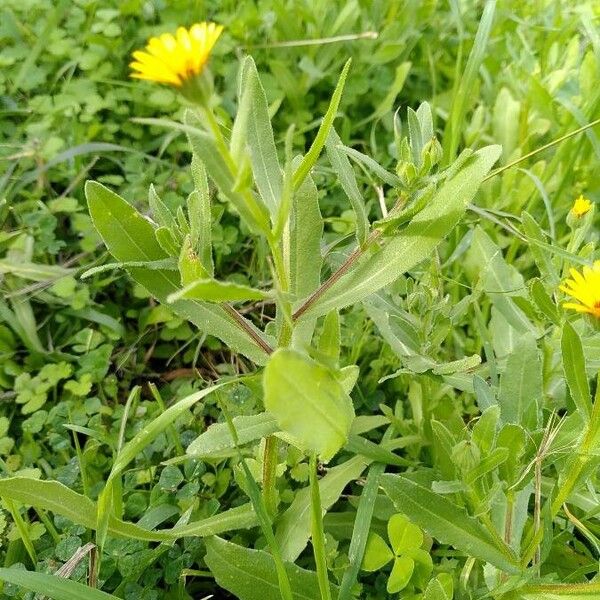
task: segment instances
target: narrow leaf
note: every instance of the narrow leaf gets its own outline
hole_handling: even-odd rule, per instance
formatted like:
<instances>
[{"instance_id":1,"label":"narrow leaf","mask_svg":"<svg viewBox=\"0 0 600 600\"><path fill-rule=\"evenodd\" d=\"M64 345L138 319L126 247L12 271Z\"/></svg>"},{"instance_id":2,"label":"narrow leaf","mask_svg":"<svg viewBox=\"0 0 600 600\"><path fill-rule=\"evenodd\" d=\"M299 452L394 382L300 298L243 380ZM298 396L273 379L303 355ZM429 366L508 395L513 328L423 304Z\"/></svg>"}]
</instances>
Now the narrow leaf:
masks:
<instances>
[{"instance_id":1,"label":"narrow leaf","mask_svg":"<svg viewBox=\"0 0 600 600\"><path fill-rule=\"evenodd\" d=\"M400 475L385 475L381 476L381 485L385 492L395 504L396 508L442 543L449 544L466 554L487 562L509 573L519 573L517 560L508 546L499 547L477 520L469 516L463 508L453 503L447 498L423 486Z\"/></svg>"},{"instance_id":2,"label":"narrow leaf","mask_svg":"<svg viewBox=\"0 0 600 600\"><path fill-rule=\"evenodd\" d=\"M592 408L592 403L590 389L586 371L585 357L581 341L577 333L569 323L565 322L563 329L561 341L561 347L565 377L574 402L581 417L588 423L590 419Z\"/></svg>"},{"instance_id":3,"label":"narrow leaf","mask_svg":"<svg viewBox=\"0 0 600 600\"><path fill-rule=\"evenodd\" d=\"M337 113L346 79L351 63L351 58L346 63L343 69L333 94L328 108L314 140L309 150L294 173L293 178L293 185L294 189L298 189L316 162L325 144Z\"/></svg>"},{"instance_id":4,"label":"narrow leaf","mask_svg":"<svg viewBox=\"0 0 600 600\"><path fill-rule=\"evenodd\" d=\"M254 300L261 300L267 298L268 294L260 290L244 285L231 282L221 281L206 278L194 281L183 288L171 294L167 298L167 302L170 304L182 299L190 299L216 303L231 302L238 302Z\"/></svg>"},{"instance_id":5,"label":"narrow leaf","mask_svg":"<svg viewBox=\"0 0 600 600\"><path fill-rule=\"evenodd\" d=\"M304 313L303 318L310 315L314 317L324 314L335 308L341 308L364 299L395 280L402 274L430 256L437 246L459 222L480 185L483 179L499 156L500 150L499 146L489 146L476 152L469 162L453 177L443 184L427 206L417 214L405 229L385 243L377 252L364 257L346 274L341 277Z\"/></svg>"},{"instance_id":6,"label":"narrow leaf","mask_svg":"<svg viewBox=\"0 0 600 600\"><path fill-rule=\"evenodd\" d=\"M342 188L349 199L356 217L356 233L358 244L362 245L367 238L369 226L364 200L359 190L355 175L346 153L339 147L343 144L333 126L329 133L326 144L327 155Z\"/></svg>"},{"instance_id":7,"label":"narrow leaf","mask_svg":"<svg viewBox=\"0 0 600 600\"><path fill-rule=\"evenodd\" d=\"M15 568L0 568L0 580L19 586L29 591L44 595L55 600L118 600L118 597L98 590L77 582L56 576L43 573L33 572Z\"/></svg>"}]
</instances>

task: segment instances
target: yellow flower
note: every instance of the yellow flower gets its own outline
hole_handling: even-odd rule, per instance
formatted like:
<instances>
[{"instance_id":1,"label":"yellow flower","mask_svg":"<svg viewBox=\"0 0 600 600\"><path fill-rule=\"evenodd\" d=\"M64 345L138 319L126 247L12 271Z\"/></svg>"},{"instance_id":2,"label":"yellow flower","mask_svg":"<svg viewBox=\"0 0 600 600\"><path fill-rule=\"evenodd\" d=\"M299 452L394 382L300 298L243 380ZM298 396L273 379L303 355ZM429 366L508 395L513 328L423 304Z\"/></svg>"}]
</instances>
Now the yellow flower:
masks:
<instances>
[{"instance_id":1,"label":"yellow flower","mask_svg":"<svg viewBox=\"0 0 600 600\"><path fill-rule=\"evenodd\" d=\"M195 24L188 30L182 27L178 28L175 36L169 33L164 33L157 37L151 37L144 51L140 50L133 52L134 62L129 64L133 71L131 77L169 84L178 87L202 72L207 62L212 49L223 30L223 26L213 23L204 22Z\"/></svg>"},{"instance_id":2,"label":"yellow flower","mask_svg":"<svg viewBox=\"0 0 600 600\"><path fill-rule=\"evenodd\" d=\"M588 313L600 319L600 260L596 260L592 266L584 266L581 273L574 269L570 269L570 274L573 279L567 279L560 287L561 290L578 302L567 302L562 305L566 308L571 309L581 313Z\"/></svg>"},{"instance_id":3,"label":"yellow flower","mask_svg":"<svg viewBox=\"0 0 600 600\"><path fill-rule=\"evenodd\" d=\"M581 218L591 210L592 206L592 202L588 199L583 197L581 194L575 201L571 210L571 211L576 217Z\"/></svg>"}]
</instances>

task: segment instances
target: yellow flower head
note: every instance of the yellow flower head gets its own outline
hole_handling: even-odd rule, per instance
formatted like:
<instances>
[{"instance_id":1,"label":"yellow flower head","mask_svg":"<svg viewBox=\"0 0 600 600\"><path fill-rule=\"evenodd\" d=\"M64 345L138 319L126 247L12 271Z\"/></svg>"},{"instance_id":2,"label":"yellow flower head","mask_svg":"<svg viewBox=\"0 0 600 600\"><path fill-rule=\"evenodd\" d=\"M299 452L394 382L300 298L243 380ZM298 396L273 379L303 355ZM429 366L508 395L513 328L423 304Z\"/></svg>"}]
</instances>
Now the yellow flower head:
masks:
<instances>
[{"instance_id":1,"label":"yellow flower head","mask_svg":"<svg viewBox=\"0 0 600 600\"><path fill-rule=\"evenodd\" d=\"M582 195L580 195L575 201L571 210L571 211L576 217L581 218L590 211L593 205L591 201Z\"/></svg>"},{"instance_id":2,"label":"yellow flower head","mask_svg":"<svg viewBox=\"0 0 600 600\"><path fill-rule=\"evenodd\" d=\"M573 279L567 279L560 287L561 290L578 302L567 302L562 305L566 308L571 309L581 313L588 313L600 319L600 260L596 260L592 266L584 266L581 273L574 269L570 269L570 274Z\"/></svg>"},{"instance_id":3,"label":"yellow flower head","mask_svg":"<svg viewBox=\"0 0 600 600\"><path fill-rule=\"evenodd\" d=\"M201 22L193 25L189 30L182 27L178 28L175 36L169 33L164 33L157 37L151 37L144 51L140 50L133 52L134 62L129 64L133 71L131 77L169 84L180 88L186 81L201 73L207 62L212 49L222 32L223 26L213 23Z\"/></svg>"}]
</instances>

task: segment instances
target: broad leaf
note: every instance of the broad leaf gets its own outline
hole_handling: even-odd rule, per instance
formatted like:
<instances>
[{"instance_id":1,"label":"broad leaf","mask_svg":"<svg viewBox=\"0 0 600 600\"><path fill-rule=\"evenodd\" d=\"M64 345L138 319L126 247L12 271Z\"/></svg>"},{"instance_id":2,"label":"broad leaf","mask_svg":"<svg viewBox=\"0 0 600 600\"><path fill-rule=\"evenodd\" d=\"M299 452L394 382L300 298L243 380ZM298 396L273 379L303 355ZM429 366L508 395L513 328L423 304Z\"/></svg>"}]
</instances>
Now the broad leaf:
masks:
<instances>
[{"instance_id":1,"label":"broad leaf","mask_svg":"<svg viewBox=\"0 0 600 600\"><path fill-rule=\"evenodd\" d=\"M394 555L385 541L381 536L376 533L371 533L368 538L365 549L364 557L362 563L362 569L369 572L378 571L390 561L394 558Z\"/></svg>"},{"instance_id":2,"label":"broad leaf","mask_svg":"<svg viewBox=\"0 0 600 600\"><path fill-rule=\"evenodd\" d=\"M352 400L343 388L334 371L293 350L279 349L271 357L265 369L263 381L265 407L275 418L280 428L295 438L304 450L318 453L322 460L329 461L347 441L354 414Z\"/></svg>"}]
</instances>

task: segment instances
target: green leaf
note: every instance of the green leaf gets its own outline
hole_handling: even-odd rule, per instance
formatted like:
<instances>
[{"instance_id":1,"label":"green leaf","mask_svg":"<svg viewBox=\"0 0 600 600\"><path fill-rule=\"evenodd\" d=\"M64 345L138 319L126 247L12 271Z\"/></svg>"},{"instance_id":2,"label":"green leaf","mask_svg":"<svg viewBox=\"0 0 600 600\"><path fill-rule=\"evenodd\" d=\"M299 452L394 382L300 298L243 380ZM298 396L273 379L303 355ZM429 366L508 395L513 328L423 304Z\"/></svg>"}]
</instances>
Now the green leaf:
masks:
<instances>
[{"instance_id":1,"label":"green leaf","mask_svg":"<svg viewBox=\"0 0 600 600\"><path fill-rule=\"evenodd\" d=\"M233 168L221 154L213 137L194 125L199 123L197 117L189 110L184 118L186 132L195 156L202 162L207 172L216 185L223 196L228 199L251 228L257 233L263 233L269 231L268 215L264 205L257 201L250 192L243 193L236 188L236 179L231 169Z\"/></svg>"},{"instance_id":2,"label":"green leaf","mask_svg":"<svg viewBox=\"0 0 600 600\"><path fill-rule=\"evenodd\" d=\"M416 525L412 523L402 514L397 514L392 516L388 522L388 536L393 550L396 555L400 555L405 553L410 550L420 548L423 543L423 534L421 529Z\"/></svg>"},{"instance_id":3,"label":"green leaf","mask_svg":"<svg viewBox=\"0 0 600 600\"><path fill-rule=\"evenodd\" d=\"M600 584L596 582L592 583L560 584L533 585L526 586L519 596L519 600L594 600L599 597L600 591Z\"/></svg>"},{"instance_id":4,"label":"green leaf","mask_svg":"<svg viewBox=\"0 0 600 600\"><path fill-rule=\"evenodd\" d=\"M339 147L343 144L333 126L329 133L326 144L326 151L330 162L341 186L349 199L356 217L356 235L358 244L361 245L365 242L368 234L369 224L363 197L359 190L355 175L346 153Z\"/></svg>"},{"instance_id":5,"label":"green leaf","mask_svg":"<svg viewBox=\"0 0 600 600\"><path fill-rule=\"evenodd\" d=\"M341 146L340 149L342 151L355 161L363 165L367 168L374 172L377 177L387 184L394 188L398 188L403 185L397 175L389 172L373 159L373 158L354 149L346 146Z\"/></svg>"},{"instance_id":6,"label":"green leaf","mask_svg":"<svg viewBox=\"0 0 600 600\"><path fill-rule=\"evenodd\" d=\"M498 401L501 409L501 416L504 422L519 424L530 431L536 429L540 423L540 407L543 397L543 384L542 365L536 341L532 334L527 333L522 335L516 343L514 349L508 357L505 369L501 377Z\"/></svg>"},{"instance_id":7,"label":"green leaf","mask_svg":"<svg viewBox=\"0 0 600 600\"><path fill-rule=\"evenodd\" d=\"M237 545L217 537L206 540L207 553L205 561L215 578L216 583L223 589L227 590L240 600L282 600L274 561L271 555L265 551L254 550ZM321 596L316 573L302 569L292 564L286 563L285 568L292 590L293 600L321 600ZM332 592L337 590L331 586Z\"/></svg>"},{"instance_id":8,"label":"green leaf","mask_svg":"<svg viewBox=\"0 0 600 600\"><path fill-rule=\"evenodd\" d=\"M307 176L300 188L294 193L289 236L290 290L295 298L302 298L309 295L319 287L322 263L321 242L324 227L319 205L319 197L317 189L311 177ZM304 348L310 344L314 329L315 319L294 328L293 339L295 347Z\"/></svg>"},{"instance_id":9,"label":"green leaf","mask_svg":"<svg viewBox=\"0 0 600 600\"><path fill-rule=\"evenodd\" d=\"M311 530L311 520L310 489L306 487L297 492L291 505L278 520L275 537L280 547L283 559L292 562L296 560L303 550L308 542ZM360 476L370 461L360 456L356 456L349 460L329 469L326 475L319 480L321 503L324 511L328 510L339 498L343 491L349 483Z\"/></svg>"},{"instance_id":10,"label":"green leaf","mask_svg":"<svg viewBox=\"0 0 600 600\"><path fill-rule=\"evenodd\" d=\"M180 275L182 286L186 287L200 279L211 279L207 271L201 262L192 245L190 234L185 236L181 249L178 262L178 268Z\"/></svg>"},{"instance_id":11,"label":"green leaf","mask_svg":"<svg viewBox=\"0 0 600 600\"><path fill-rule=\"evenodd\" d=\"M150 270L164 270L177 271L177 264L174 258L170 257L154 261L132 261L108 263L88 269L81 274L81 279L85 279L97 274L116 269L124 269L132 267L139 267Z\"/></svg>"},{"instance_id":12,"label":"green leaf","mask_svg":"<svg viewBox=\"0 0 600 600\"><path fill-rule=\"evenodd\" d=\"M283 181L281 167L278 159L265 91L262 85L253 59L249 55L244 61L242 68L241 83L242 97L240 101L240 109L245 112L238 113L234 127L235 131L235 138L232 134L232 153L235 157L234 149L238 144L238 136L245 138L250 154L254 179L260 195L270 212L272 221L275 222L282 196ZM236 128L238 123L243 124Z\"/></svg>"},{"instance_id":13,"label":"green leaf","mask_svg":"<svg viewBox=\"0 0 600 600\"><path fill-rule=\"evenodd\" d=\"M206 170L197 157L193 157L191 166L195 189L188 197L187 202L188 217L190 222L190 236L191 242L202 264L212 278L214 274L214 269L212 253L212 224L210 196Z\"/></svg>"},{"instance_id":14,"label":"green leaf","mask_svg":"<svg viewBox=\"0 0 600 600\"><path fill-rule=\"evenodd\" d=\"M79 525L92 530L96 528L97 520L97 507L95 502L56 481L46 481L23 477L15 477L0 480L0 496L30 506L38 507L64 517ZM157 542L166 542L189 536L205 536L214 535L231 530L252 527L258 523L251 505L247 504L223 512L208 518L182 526L177 526L169 530L150 531L140 526L111 517L108 522L108 533L116 537Z\"/></svg>"},{"instance_id":15,"label":"green leaf","mask_svg":"<svg viewBox=\"0 0 600 600\"><path fill-rule=\"evenodd\" d=\"M154 226L134 208L119 196L102 185L93 181L87 181L85 191L94 225L107 245L114 258L121 262L130 261L154 261L167 258L166 254L156 242Z\"/></svg>"},{"instance_id":16,"label":"green leaf","mask_svg":"<svg viewBox=\"0 0 600 600\"><path fill-rule=\"evenodd\" d=\"M354 414L352 401L336 377L334 371L323 366L296 351L287 349L279 349L271 357L265 369L263 381L265 408L274 416L282 430L295 438L305 450L318 453L323 461L329 461L347 441Z\"/></svg>"},{"instance_id":17,"label":"green leaf","mask_svg":"<svg viewBox=\"0 0 600 600\"><path fill-rule=\"evenodd\" d=\"M175 217L169 208L164 203L157 193L153 184L150 184L148 195L148 201L153 216L158 224L167 228L174 232L179 231Z\"/></svg>"},{"instance_id":18,"label":"green leaf","mask_svg":"<svg viewBox=\"0 0 600 600\"><path fill-rule=\"evenodd\" d=\"M528 238L532 240L536 240L540 245L535 243L528 245L542 277L546 284L552 287L556 287L559 281L559 277L557 270L552 261L552 253L546 248L547 244L544 232L537 221L524 210L521 215L521 221L523 229Z\"/></svg>"},{"instance_id":19,"label":"green leaf","mask_svg":"<svg viewBox=\"0 0 600 600\"><path fill-rule=\"evenodd\" d=\"M187 456L204 457L218 456L223 453L230 454L236 447L227 423L217 423L212 425L189 445L186 450ZM241 446L245 444L270 435L278 431L277 421L270 413L261 413L257 415L233 417L232 421L238 436L237 444Z\"/></svg>"},{"instance_id":20,"label":"green leaf","mask_svg":"<svg viewBox=\"0 0 600 600\"><path fill-rule=\"evenodd\" d=\"M364 487L360 497L359 503L354 521L348 556L349 565L343 575L338 600L349 600L352 595L352 589L356 582L365 554L379 486L379 479L385 468L383 464L375 464L370 467Z\"/></svg>"},{"instance_id":21,"label":"green leaf","mask_svg":"<svg viewBox=\"0 0 600 600\"><path fill-rule=\"evenodd\" d=\"M118 600L117 597L77 582L52 575L34 572L13 568L0 568L0 580L19 586L29 591L38 593L55 600Z\"/></svg>"},{"instance_id":22,"label":"green leaf","mask_svg":"<svg viewBox=\"0 0 600 600\"><path fill-rule=\"evenodd\" d=\"M565 377L574 402L581 417L588 423L592 412L592 403L590 389L586 371L585 357L581 341L577 333L569 323L565 322L562 333L561 342L561 347Z\"/></svg>"},{"instance_id":23,"label":"green leaf","mask_svg":"<svg viewBox=\"0 0 600 600\"><path fill-rule=\"evenodd\" d=\"M395 557L383 538L376 533L372 532L369 536L366 545L364 557L362 563L362 569L366 571L371 572L379 570Z\"/></svg>"},{"instance_id":24,"label":"green leaf","mask_svg":"<svg viewBox=\"0 0 600 600\"><path fill-rule=\"evenodd\" d=\"M40 282L44 281L55 280L74 273L73 269L64 268L57 265L47 265L30 262L15 262L8 260L0 260L0 274L10 274L23 279Z\"/></svg>"},{"instance_id":25,"label":"green leaf","mask_svg":"<svg viewBox=\"0 0 600 600\"><path fill-rule=\"evenodd\" d=\"M386 588L388 593L393 594L397 593L407 586L412 576L415 567L415 563L413 559L409 557L402 556L395 559L393 567L387 582Z\"/></svg>"},{"instance_id":26,"label":"green leaf","mask_svg":"<svg viewBox=\"0 0 600 600\"><path fill-rule=\"evenodd\" d=\"M267 298L268 294L260 290L244 285L231 282L220 281L213 279L200 279L190 283L180 290L171 294L167 298L167 302L171 304L183 299L201 300L205 302L221 303L224 302L239 302L253 300L261 300Z\"/></svg>"},{"instance_id":27,"label":"green leaf","mask_svg":"<svg viewBox=\"0 0 600 600\"><path fill-rule=\"evenodd\" d=\"M323 315L334 308L340 308L360 301L392 282L405 272L429 257L440 242L446 237L461 218L484 178L498 158L500 151L499 146L489 146L478 151L457 174L442 185L429 204L415 216L413 220L396 236L388 240L380 249L363 257L351 268L349 272L341 277L304 313L303 317Z\"/></svg>"},{"instance_id":28,"label":"green leaf","mask_svg":"<svg viewBox=\"0 0 600 600\"><path fill-rule=\"evenodd\" d=\"M535 335L537 331L525 314L516 304L512 297L517 296L523 297L526 292L526 287L522 275L511 265L505 261L499 248L479 225L475 230L471 247L471 252L480 270L480 277L484 290L490 298L494 306L517 332L522 333L528 332Z\"/></svg>"},{"instance_id":29,"label":"green leaf","mask_svg":"<svg viewBox=\"0 0 600 600\"><path fill-rule=\"evenodd\" d=\"M467 111L476 96L473 92L480 66L483 61L491 30L497 1L491 0L484 5L484 9L470 54L460 80L455 87L450 114L446 124L446 130L444 136L444 159L450 163L454 158L459 145L460 136L465 126L464 118Z\"/></svg>"},{"instance_id":30,"label":"green leaf","mask_svg":"<svg viewBox=\"0 0 600 600\"><path fill-rule=\"evenodd\" d=\"M90 214L95 226L111 254L120 262L143 262L167 259L167 255L156 240L152 225L121 197L96 182L87 182L86 193ZM221 307L193 300L180 300L171 305L172 310L177 314L189 320L203 331L219 338L233 349L240 352L258 364L266 363L267 353L265 349L273 343L249 321L244 319L245 326L253 332L253 338L244 332L237 321ZM167 297L180 289L179 277L177 273L169 270L157 270L138 267L128 267L129 274L161 302L166 303Z\"/></svg>"},{"instance_id":31,"label":"green leaf","mask_svg":"<svg viewBox=\"0 0 600 600\"><path fill-rule=\"evenodd\" d=\"M328 108L315 138L308 151L295 171L293 175L293 185L294 189L298 189L316 162L325 144L337 113L344 87L346 78L351 64L351 58L346 63L343 69L333 94Z\"/></svg>"},{"instance_id":32,"label":"green leaf","mask_svg":"<svg viewBox=\"0 0 600 600\"><path fill-rule=\"evenodd\" d=\"M326 315L323 324L323 328L319 340L319 352L321 356L331 360L333 364L337 365L340 357L341 343L341 339L339 314L337 310L333 310Z\"/></svg>"},{"instance_id":33,"label":"green leaf","mask_svg":"<svg viewBox=\"0 0 600 600\"><path fill-rule=\"evenodd\" d=\"M454 589L452 575L448 573L441 573L435 578L430 581L425 591L423 600L452 600L454 592Z\"/></svg>"},{"instance_id":34,"label":"green leaf","mask_svg":"<svg viewBox=\"0 0 600 600\"><path fill-rule=\"evenodd\" d=\"M394 503L397 509L405 514L415 523L441 542L452 546L470 556L489 563L509 573L518 573L520 569L518 563L511 550L506 545L498 546L487 531L477 521L466 513L465 509L453 503L447 498L423 486L400 475L381 475L381 487Z\"/></svg>"},{"instance_id":35,"label":"green leaf","mask_svg":"<svg viewBox=\"0 0 600 600\"><path fill-rule=\"evenodd\" d=\"M540 312L555 325L560 326L562 321L558 308L546 290L543 284L539 278L534 278L528 282L531 297Z\"/></svg>"}]
</instances>

